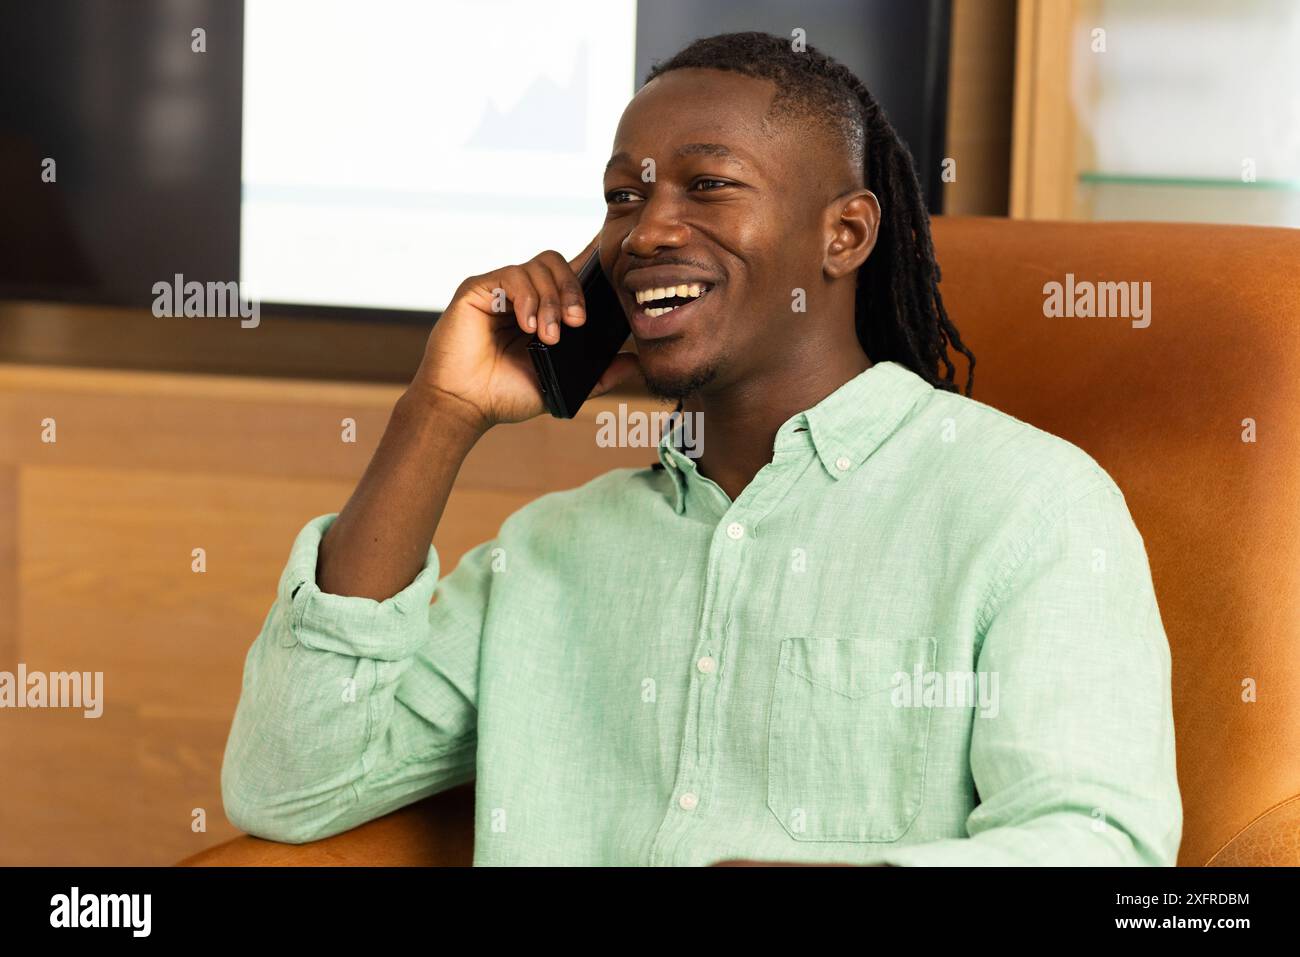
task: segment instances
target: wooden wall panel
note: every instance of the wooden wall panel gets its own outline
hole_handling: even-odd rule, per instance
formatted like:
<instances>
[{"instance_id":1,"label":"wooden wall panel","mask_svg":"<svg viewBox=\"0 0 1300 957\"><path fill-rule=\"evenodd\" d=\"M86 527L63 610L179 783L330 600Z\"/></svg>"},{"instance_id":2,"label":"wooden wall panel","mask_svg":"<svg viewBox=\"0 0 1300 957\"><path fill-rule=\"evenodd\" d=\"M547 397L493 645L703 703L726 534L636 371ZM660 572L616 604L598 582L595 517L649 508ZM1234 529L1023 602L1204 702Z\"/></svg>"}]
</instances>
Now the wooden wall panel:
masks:
<instances>
[{"instance_id":1,"label":"wooden wall panel","mask_svg":"<svg viewBox=\"0 0 1300 957\"><path fill-rule=\"evenodd\" d=\"M19 473L16 467L0 462L0 667L7 661L13 660L17 650L19 605L20 595L18 584L18 479Z\"/></svg>"},{"instance_id":2,"label":"wooden wall panel","mask_svg":"<svg viewBox=\"0 0 1300 957\"><path fill-rule=\"evenodd\" d=\"M0 670L104 671L104 714L94 720L64 709L0 710L0 766L6 769L6 787L0 790L0 864L165 865L236 834L220 809L220 762L238 694L244 657L265 618L293 538L307 518L341 509L369 459L401 388L394 386L0 365ZM435 540L446 574L472 546L494 535L506 516L542 493L579 484L610 468L654 462L653 449L603 449L596 446L596 414L618 408L661 412L665 407L641 396L596 399L571 423L546 418L493 430L467 460ZM358 442L343 444L338 423L345 415L357 419ZM193 808L207 809L207 831L194 834L189 823ZM41 420L56 418L58 442L40 442ZM206 549L207 572L191 571L191 549Z\"/></svg>"},{"instance_id":3,"label":"wooden wall panel","mask_svg":"<svg viewBox=\"0 0 1300 957\"><path fill-rule=\"evenodd\" d=\"M1076 139L1077 127L1071 95L1071 67L1077 48L1076 29L1083 0L1018 0L1017 19L1010 214L1014 218L1045 219L1070 219L1074 211L1077 171Z\"/></svg>"},{"instance_id":4,"label":"wooden wall panel","mask_svg":"<svg viewBox=\"0 0 1300 957\"><path fill-rule=\"evenodd\" d=\"M1016 0L953 0L945 153L956 161L956 178L944 185L944 213L950 215L1006 216L1009 206L1012 112L1014 77L1016 18Z\"/></svg>"}]
</instances>

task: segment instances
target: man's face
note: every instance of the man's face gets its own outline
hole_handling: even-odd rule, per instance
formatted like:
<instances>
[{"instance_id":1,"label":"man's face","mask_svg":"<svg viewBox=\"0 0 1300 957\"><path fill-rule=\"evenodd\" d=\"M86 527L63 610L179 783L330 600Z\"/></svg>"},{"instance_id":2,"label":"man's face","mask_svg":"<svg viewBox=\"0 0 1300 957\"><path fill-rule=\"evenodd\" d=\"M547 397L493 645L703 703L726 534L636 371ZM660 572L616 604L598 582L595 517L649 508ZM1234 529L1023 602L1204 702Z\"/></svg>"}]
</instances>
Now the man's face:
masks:
<instances>
[{"instance_id":1,"label":"man's face","mask_svg":"<svg viewBox=\"0 0 1300 957\"><path fill-rule=\"evenodd\" d=\"M792 294L798 286L814 299L825 251L825 204L840 191L846 171L827 159L821 136L799 135L793 123L762 123L776 88L771 82L717 70L681 69L662 74L641 89L626 108L616 133L612 161L603 181L609 210L601 238L602 265L620 295L631 324L650 391L674 399L698 390L725 387L779 365L789 349L798 349L806 313L792 311ZM638 303L637 293L673 287L678 295L686 284L686 297ZM654 160L654 181L643 180L646 159ZM659 316L654 313L675 303L685 303Z\"/></svg>"}]
</instances>

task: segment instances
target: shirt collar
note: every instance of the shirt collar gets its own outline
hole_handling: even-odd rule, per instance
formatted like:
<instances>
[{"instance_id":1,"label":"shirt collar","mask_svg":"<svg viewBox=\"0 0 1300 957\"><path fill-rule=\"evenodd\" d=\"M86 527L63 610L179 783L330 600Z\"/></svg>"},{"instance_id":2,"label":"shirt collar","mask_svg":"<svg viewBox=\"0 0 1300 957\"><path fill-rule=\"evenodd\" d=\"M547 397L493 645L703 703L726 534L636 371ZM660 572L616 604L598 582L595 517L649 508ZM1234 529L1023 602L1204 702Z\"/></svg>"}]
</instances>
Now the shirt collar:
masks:
<instances>
[{"instance_id":1,"label":"shirt collar","mask_svg":"<svg viewBox=\"0 0 1300 957\"><path fill-rule=\"evenodd\" d=\"M911 370L893 361L882 361L873 365L841 386L814 406L791 417L780 427L774 441L774 452L812 445L827 474L837 481L851 475L902 423L921 400L933 392L933 386ZM672 480L675 511L684 512L686 489L692 478L697 476L696 460L681 452L678 435L687 424L680 418L671 421L658 443L658 459Z\"/></svg>"}]
</instances>

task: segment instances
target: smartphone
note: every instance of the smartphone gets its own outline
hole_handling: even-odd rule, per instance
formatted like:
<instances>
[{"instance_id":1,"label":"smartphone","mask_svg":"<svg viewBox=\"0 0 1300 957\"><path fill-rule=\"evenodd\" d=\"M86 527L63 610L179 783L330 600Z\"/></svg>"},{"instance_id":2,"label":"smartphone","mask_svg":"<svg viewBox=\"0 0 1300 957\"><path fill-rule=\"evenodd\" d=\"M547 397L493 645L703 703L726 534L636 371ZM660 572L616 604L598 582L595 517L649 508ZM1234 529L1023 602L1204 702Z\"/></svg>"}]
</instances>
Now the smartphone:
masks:
<instances>
[{"instance_id":1,"label":"smartphone","mask_svg":"<svg viewBox=\"0 0 1300 957\"><path fill-rule=\"evenodd\" d=\"M528 347L548 410L556 418L573 418L632 332L619 298L603 272L597 248L576 273L584 294L586 319L582 326L574 327L562 324L559 343L547 346L535 333Z\"/></svg>"}]
</instances>

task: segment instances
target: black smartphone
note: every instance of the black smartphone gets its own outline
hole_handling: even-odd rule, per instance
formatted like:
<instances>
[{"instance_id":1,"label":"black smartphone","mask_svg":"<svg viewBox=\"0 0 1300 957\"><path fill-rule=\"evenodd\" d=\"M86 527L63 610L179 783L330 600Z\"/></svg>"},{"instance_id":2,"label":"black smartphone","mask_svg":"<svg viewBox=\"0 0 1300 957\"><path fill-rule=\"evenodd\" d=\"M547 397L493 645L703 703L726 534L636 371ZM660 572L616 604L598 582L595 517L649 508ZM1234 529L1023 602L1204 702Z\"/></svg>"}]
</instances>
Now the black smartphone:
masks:
<instances>
[{"instance_id":1,"label":"black smartphone","mask_svg":"<svg viewBox=\"0 0 1300 957\"><path fill-rule=\"evenodd\" d=\"M544 344L535 333L528 347L548 410L556 418L573 418L632 332L619 298L603 272L597 248L576 273L584 294L586 319L582 326L572 327L562 323L560 341L553 345Z\"/></svg>"}]
</instances>

